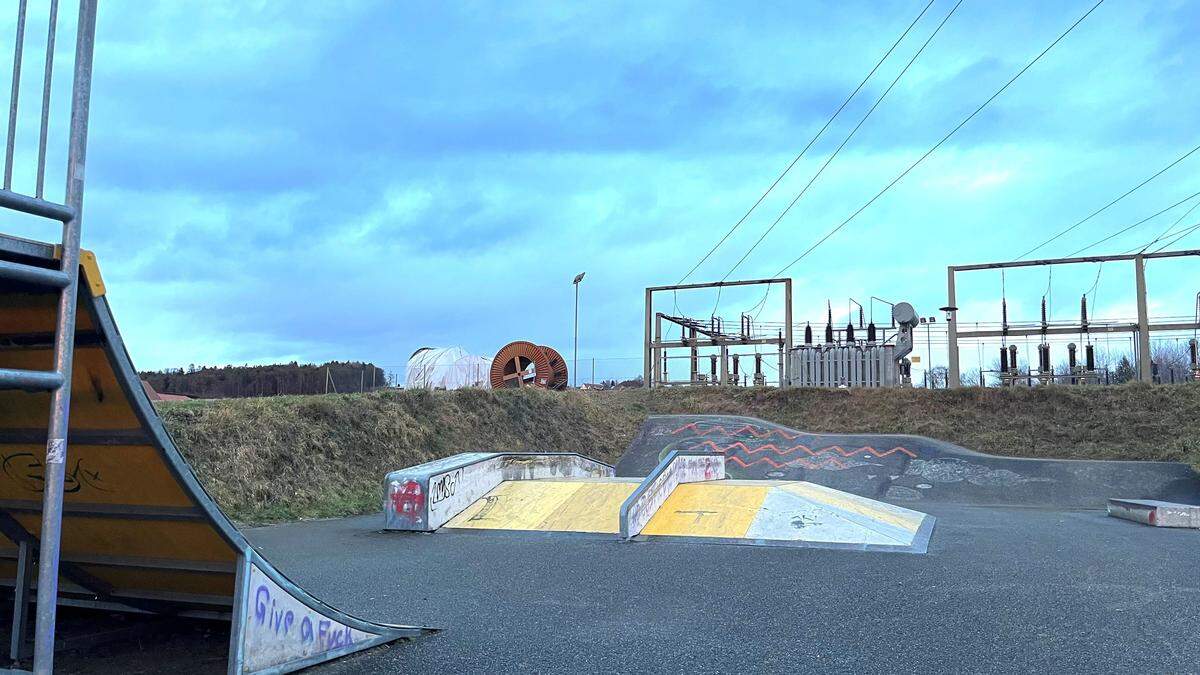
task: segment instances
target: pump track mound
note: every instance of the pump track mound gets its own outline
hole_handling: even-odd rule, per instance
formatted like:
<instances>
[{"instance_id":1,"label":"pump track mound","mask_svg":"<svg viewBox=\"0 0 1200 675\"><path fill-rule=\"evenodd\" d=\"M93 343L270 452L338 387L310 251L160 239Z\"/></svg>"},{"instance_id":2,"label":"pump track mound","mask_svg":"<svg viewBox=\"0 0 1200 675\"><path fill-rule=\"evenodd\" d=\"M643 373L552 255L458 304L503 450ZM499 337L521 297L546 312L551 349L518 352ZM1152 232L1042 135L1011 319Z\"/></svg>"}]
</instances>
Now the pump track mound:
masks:
<instances>
[{"instance_id":1,"label":"pump track mound","mask_svg":"<svg viewBox=\"0 0 1200 675\"><path fill-rule=\"evenodd\" d=\"M667 415L649 417L616 465L616 476L644 476L672 451L707 451L724 455L729 478L808 481L871 498L912 505L941 502L974 505L1000 505L1069 508L1103 508L1110 496L1200 504L1200 477L1186 464L1165 462L1036 459L1003 457L975 452L953 444L921 436L866 434L812 434L751 417L715 415Z\"/></svg>"}]
</instances>

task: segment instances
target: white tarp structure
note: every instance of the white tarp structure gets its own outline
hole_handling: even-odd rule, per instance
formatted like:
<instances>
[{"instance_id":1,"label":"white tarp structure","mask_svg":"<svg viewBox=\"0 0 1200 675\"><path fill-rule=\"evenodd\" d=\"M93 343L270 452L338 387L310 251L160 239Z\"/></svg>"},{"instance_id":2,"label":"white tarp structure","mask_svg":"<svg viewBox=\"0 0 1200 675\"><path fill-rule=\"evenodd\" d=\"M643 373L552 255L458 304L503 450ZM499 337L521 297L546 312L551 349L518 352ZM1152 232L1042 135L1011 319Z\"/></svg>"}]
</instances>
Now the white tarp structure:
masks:
<instances>
[{"instance_id":1,"label":"white tarp structure","mask_svg":"<svg viewBox=\"0 0 1200 675\"><path fill-rule=\"evenodd\" d=\"M414 352L407 363L405 381L405 388L454 389L466 387L490 388L490 376L491 358L471 354L461 347L449 347L443 348L425 347Z\"/></svg>"}]
</instances>

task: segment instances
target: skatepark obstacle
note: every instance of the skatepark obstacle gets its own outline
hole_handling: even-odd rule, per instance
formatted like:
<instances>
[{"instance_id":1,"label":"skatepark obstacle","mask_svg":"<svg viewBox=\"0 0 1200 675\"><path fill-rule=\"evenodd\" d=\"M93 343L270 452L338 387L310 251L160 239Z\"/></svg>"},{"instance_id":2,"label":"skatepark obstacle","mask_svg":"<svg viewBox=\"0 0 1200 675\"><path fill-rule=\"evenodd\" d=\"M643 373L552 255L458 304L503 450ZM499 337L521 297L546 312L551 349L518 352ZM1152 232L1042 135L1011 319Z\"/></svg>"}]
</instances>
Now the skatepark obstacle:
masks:
<instances>
[{"instance_id":1,"label":"skatepark obstacle","mask_svg":"<svg viewBox=\"0 0 1200 675\"><path fill-rule=\"evenodd\" d=\"M228 668L231 673L286 672L394 640L418 637L429 629L366 622L330 607L298 587L254 549L201 486L164 427L142 387L113 318L94 256L84 252L74 339L70 427L67 436L58 604L229 620L231 628ZM7 540L0 547L0 582L14 589L17 619L26 613L35 579L32 565L39 556L43 491L48 483L42 449L46 441L50 391L0 390L0 531ZM39 285L0 279L0 369L48 369L54 352L57 293ZM0 235L0 261L47 270L57 266L56 247ZM24 658L25 622L14 621L11 657Z\"/></svg>"}]
</instances>

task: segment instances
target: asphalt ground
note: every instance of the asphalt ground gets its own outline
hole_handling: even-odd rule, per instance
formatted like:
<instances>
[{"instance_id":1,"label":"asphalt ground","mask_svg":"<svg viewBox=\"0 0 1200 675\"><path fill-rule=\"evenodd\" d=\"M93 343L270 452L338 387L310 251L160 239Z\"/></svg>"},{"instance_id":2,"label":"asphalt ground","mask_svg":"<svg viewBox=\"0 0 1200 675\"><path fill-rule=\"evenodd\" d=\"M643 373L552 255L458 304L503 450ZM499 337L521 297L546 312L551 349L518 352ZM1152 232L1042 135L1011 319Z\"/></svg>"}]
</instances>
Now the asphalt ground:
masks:
<instances>
[{"instance_id":1,"label":"asphalt ground","mask_svg":"<svg viewBox=\"0 0 1200 675\"><path fill-rule=\"evenodd\" d=\"M938 521L926 555L663 542L622 543L605 537L534 533L381 533L382 515L288 524L245 530L254 545L286 575L320 598L363 618L443 628L430 638L379 648L315 668L318 673L397 672L721 672L790 671L875 673L894 672L1087 672L1091 673L1200 672L1200 574L1200 531L1153 528L1107 517L1102 511L922 504Z\"/></svg>"}]
</instances>

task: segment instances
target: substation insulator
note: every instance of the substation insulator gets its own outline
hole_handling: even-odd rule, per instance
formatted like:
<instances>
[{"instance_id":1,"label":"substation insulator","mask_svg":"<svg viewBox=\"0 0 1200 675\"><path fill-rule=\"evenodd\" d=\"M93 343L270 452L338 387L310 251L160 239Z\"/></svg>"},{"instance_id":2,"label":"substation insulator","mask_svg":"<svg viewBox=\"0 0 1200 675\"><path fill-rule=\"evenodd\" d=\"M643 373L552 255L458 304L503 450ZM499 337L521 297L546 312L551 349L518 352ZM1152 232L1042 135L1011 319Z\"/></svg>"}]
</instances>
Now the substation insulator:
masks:
<instances>
[{"instance_id":1,"label":"substation insulator","mask_svg":"<svg viewBox=\"0 0 1200 675\"><path fill-rule=\"evenodd\" d=\"M804 344L809 345L813 345L813 336L812 329L810 324L806 323L804 334Z\"/></svg>"},{"instance_id":2,"label":"substation insulator","mask_svg":"<svg viewBox=\"0 0 1200 675\"><path fill-rule=\"evenodd\" d=\"M1086 333L1088 324L1087 302L1087 298L1086 294L1081 297L1081 324L1083 328Z\"/></svg>"},{"instance_id":3,"label":"substation insulator","mask_svg":"<svg viewBox=\"0 0 1200 675\"><path fill-rule=\"evenodd\" d=\"M833 328L831 323L827 323L825 331L825 344L834 344L834 333Z\"/></svg>"},{"instance_id":4,"label":"substation insulator","mask_svg":"<svg viewBox=\"0 0 1200 675\"><path fill-rule=\"evenodd\" d=\"M1001 346L1000 351L1000 368L1001 372L1007 372L1009 368L1008 350Z\"/></svg>"},{"instance_id":5,"label":"substation insulator","mask_svg":"<svg viewBox=\"0 0 1200 675\"><path fill-rule=\"evenodd\" d=\"M1008 326L1008 322L1007 305L1006 299L1002 299L1002 331L1004 335L1007 335Z\"/></svg>"},{"instance_id":6,"label":"substation insulator","mask_svg":"<svg viewBox=\"0 0 1200 675\"><path fill-rule=\"evenodd\" d=\"M735 354L732 357L732 370L736 383L736 379L739 373L739 355Z\"/></svg>"},{"instance_id":7,"label":"substation insulator","mask_svg":"<svg viewBox=\"0 0 1200 675\"><path fill-rule=\"evenodd\" d=\"M859 327L863 327L864 323L864 313L863 309L860 305L859 308Z\"/></svg>"},{"instance_id":8,"label":"substation insulator","mask_svg":"<svg viewBox=\"0 0 1200 675\"><path fill-rule=\"evenodd\" d=\"M877 329L875 324L872 322L867 325L867 338L868 342L872 343L876 342L877 338Z\"/></svg>"},{"instance_id":9,"label":"substation insulator","mask_svg":"<svg viewBox=\"0 0 1200 675\"><path fill-rule=\"evenodd\" d=\"M1077 360L1076 355L1077 347L1075 343L1068 343L1068 365L1073 372L1077 364Z\"/></svg>"},{"instance_id":10,"label":"substation insulator","mask_svg":"<svg viewBox=\"0 0 1200 675\"><path fill-rule=\"evenodd\" d=\"M1048 325L1047 320L1047 306L1046 299L1043 295L1041 302L1041 323L1044 328Z\"/></svg>"},{"instance_id":11,"label":"substation insulator","mask_svg":"<svg viewBox=\"0 0 1200 675\"><path fill-rule=\"evenodd\" d=\"M855 338L854 332L855 328L852 322L847 324L845 339L848 344L854 342Z\"/></svg>"},{"instance_id":12,"label":"substation insulator","mask_svg":"<svg viewBox=\"0 0 1200 675\"><path fill-rule=\"evenodd\" d=\"M1013 372L1017 372L1018 368L1018 348L1015 344L1009 346L1010 358L1010 366Z\"/></svg>"},{"instance_id":13,"label":"substation insulator","mask_svg":"<svg viewBox=\"0 0 1200 675\"><path fill-rule=\"evenodd\" d=\"M1094 346L1090 344L1085 346L1085 362L1086 370L1092 371L1096 370L1095 363Z\"/></svg>"},{"instance_id":14,"label":"substation insulator","mask_svg":"<svg viewBox=\"0 0 1200 675\"><path fill-rule=\"evenodd\" d=\"M1200 366L1200 347L1196 338L1189 340L1190 363L1193 368Z\"/></svg>"},{"instance_id":15,"label":"substation insulator","mask_svg":"<svg viewBox=\"0 0 1200 675\"><path fill-rule=\"evenodd\" d=\"M718 355L710 355L710 370L712 377L714 381L716 380L718 367L717 365L718 359Z\"/></svg>"}]
</instances>

